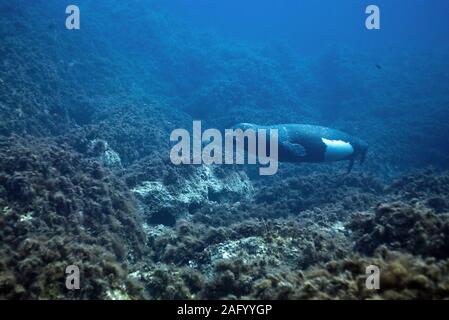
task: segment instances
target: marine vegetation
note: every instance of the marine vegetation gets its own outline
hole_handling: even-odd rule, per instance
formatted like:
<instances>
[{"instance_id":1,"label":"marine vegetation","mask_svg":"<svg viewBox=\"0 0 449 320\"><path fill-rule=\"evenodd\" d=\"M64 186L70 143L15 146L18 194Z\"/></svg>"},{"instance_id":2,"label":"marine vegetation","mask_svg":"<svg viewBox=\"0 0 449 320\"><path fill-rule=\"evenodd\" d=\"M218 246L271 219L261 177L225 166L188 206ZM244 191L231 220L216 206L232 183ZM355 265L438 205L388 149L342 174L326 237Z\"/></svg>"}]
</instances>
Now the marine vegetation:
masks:
<instances>
[{"instance_id":1,"label":"marine vegetation","mask_svg":"<svg viewBox=\"0 0 449 320\"><path fill-rule=\"evenodd\" d=\"M67 30L64 25L66 7L59 0L33 1L0 1L0 299L449 299L449 50L437 41L442 35L438 31L401 47L406 29L392 35L355 32L354 39L344 33L352 24L316 30L311 36L278 20L277 28L236 19L236 29L209 31L203 24L191 24L169 8L170 1L103 1L77 0L81 10L81 30ZM343 153L320 153L317 163L280 162L275 175L260 176L258 164L173 164L170 157L172 131L181 128L190 134L193 121L201 121L204 129L224 130L240 123L256 123L262 127L288 123L334 128L357 138L352 145L343 142ZM376 291L366 287L366 268L372 264L380 268L380 287ZM80 271L80 290L70 290L66 285L68 266L77 266ZM347 173L348 163L322 161L326 156L344 160L362 160ZM330 29L335 30L335 46L321 43ZM329 147L341 146L341 140L324 138L319 145ZM376 44L385 46L374 49L363 42L368 38ZM316 16L317 5L309 4L310 16ZM343 16L355 24L360 18ZM213 15L205 24L218 21Z\"/></svg>"}]
</instances>

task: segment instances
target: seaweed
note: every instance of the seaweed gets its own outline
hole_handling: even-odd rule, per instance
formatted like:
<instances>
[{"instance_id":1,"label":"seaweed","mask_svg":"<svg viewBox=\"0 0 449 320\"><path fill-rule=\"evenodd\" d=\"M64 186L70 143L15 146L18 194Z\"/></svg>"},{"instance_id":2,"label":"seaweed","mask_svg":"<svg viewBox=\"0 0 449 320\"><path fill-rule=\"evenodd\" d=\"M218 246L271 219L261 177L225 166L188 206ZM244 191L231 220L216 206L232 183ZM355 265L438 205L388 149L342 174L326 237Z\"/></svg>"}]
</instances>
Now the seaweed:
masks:
<instances>
[{"instance_id":1,"label":"seaweed","mask_svg":"<svg viewBox=\"0 0 449 320\"><path fill-rule=\"evenodd\" d=\"M40 140L30 137L26 139L15 136L0 139L0 179L2 187L0 191L0 240L2 244L0 255L2 259L0 274L2 278L0 292L3 298L25 299L46 298L105 298L107 291L125 285L127 276L126 271L129 257L138 258L144 252L145 235L141 229L132 198L124 184L96 162L86 160L67 146L60 146L48 140ZM75 264L80 267L83 285L79 291L68 291L65 287L65 267Z\"/></svg>"}]
</instances>

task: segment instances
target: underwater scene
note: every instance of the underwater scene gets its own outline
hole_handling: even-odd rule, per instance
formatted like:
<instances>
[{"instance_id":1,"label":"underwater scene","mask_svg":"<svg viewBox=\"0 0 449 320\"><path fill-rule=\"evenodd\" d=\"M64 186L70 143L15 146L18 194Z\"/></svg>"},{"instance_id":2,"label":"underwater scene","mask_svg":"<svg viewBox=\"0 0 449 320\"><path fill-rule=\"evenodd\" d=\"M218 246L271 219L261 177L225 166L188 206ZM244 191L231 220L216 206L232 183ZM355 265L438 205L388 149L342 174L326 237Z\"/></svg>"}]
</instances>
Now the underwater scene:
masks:
<instances>
[{"instance_id":1,"label":"underwater scene","mask_svg":"<svg viewBox=\"0 0 449 320\"><path fill-rule=\"evenodd\" d=\"M447 0L257 0L0 0L0 300L68 299L73 300L157 300L440 299L449 299L449 4Z\"/></svg>"}]
</instances>

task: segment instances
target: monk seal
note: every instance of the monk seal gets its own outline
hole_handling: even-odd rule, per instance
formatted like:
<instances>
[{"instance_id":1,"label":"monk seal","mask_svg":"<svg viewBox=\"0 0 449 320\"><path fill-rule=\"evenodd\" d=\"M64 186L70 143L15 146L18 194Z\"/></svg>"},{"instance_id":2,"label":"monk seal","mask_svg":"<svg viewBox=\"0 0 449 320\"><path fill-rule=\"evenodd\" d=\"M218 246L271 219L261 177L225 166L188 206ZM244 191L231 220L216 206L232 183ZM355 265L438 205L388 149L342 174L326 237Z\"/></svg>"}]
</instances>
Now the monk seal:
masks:
<instances>
[{"instance_id":1,"label":"monk seal","mask_svg":"<svg viewBox=\"0 0 449 320\"><path fill-rule=\"evenodd\" d=\"M349 162L347 173L351 172L355 160L360 158L360 163L364 162L368 148L368 144L361 139L352 136L339 130L325 127L306 124L283 124L266 126L249 123L239 123L232 128L245 131L251 129L256 132L260 129L265 129L268 133L270 129L278 129L278 162L285 162L298 163L305 162L316 163L348 160ZM267 143L267 148L269 147L269 143Z\"/></svg>"}]
</instances>

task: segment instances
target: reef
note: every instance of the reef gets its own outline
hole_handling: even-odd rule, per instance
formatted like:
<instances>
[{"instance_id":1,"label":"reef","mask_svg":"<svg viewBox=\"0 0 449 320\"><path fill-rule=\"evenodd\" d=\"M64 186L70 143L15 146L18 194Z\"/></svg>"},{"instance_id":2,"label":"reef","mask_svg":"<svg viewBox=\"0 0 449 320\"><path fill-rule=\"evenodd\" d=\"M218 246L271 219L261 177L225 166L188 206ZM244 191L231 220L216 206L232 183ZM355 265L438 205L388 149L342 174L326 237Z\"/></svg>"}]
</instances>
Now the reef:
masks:
<instances>
[{"instance_id":1,"label":"reef","mask_svg":"<svg viewBox=\"0 0 449 320\"><path fill-rule=\"evenodd\" d=\"M417 174L403 177L393 182L388 191L392 198L389 202L380 203L372 210L355 214L349 226L354 232L357 238L355 247L360 251L368 254L374 252L379 245L385 245L392 250L402 250L417 255L434 257L441 259L448 258L449 246L449 208L447 202L449 196L448 179L448 174L435 175L431 169Z\"/></svg>"},{"instance_id":2,"label":"reef","mask_svg":"<svg viewBox=\"0 0 449 320\"><path fill-rule=\"evenodd\" d=\"M206 165L190 167L180 166L175 169L168 175L156 180L147 180L142 182L131 190L141 202L145 215L152 224L163 224L174 225L176 221L185 216L195 212L198 209L214 203L228 203L237 202L240 200L247 200L252 197L253 187L250 180L243 171L228 170L218 166L207 166Z\"/></svg>"},{"instance_id":3,"label":"reef","mask_svg":"<svg viewBox=\"0 0 449 320\"><path fill-rule=\"evenodd\" d=\"M132 299L136 298L171 299L408 299L448 298L449 294L448 219L448 173L439 173L431 169L414 172L387 183L365 174L354 174L342 177L324 173L320 174L311 173L302 177L272 178L270 187L231 167L174 166L167 160L145 158L130 166L107 166L104 154L116 154L104 140L93 140L85 154L58 140L14 136L0 139L1 158L0 219L1 233L0 296L7 299L90 299ZM82 290L68 292L64 287L65 268L73 263L82 269ZM365 286L365 267L373 264L381 269L381 290L368 290Z\"/></svg>"},{"instance_id":4,"label":"reef","mask_svg":"<svg viewBox=\"0 0 449 320\"><path fill-rule=\"evenodd\" d=\"M196 33L175 22L150 1L142 6L117 0L105 3L82 0L86 14L96 13L79 32L67 32L56 18L64 11L59 0L0 2L0 276L0 299L427 299L449 299L449 181L448 102L447 54L406 53L384 58L382 72L371 63L378 58L332 49L316 57L300 57L282 42L259 47L229 42L214 35ZM170 133L177 128L190 128L193 120L202 120L204 128L229 128L240 121L267 124L292 122L320 124L344 130L369 141L370 147L366 163L344 176L347 164L281 164L276 176L259 177L257 166L175 166L169 161ZM81 290L70 291L65 288L65 268L71 264L81 267ZM373 264L381 268L380 290L365 289L365 266Z\"/></svg>"},{"instance_id":5,"label":"reef","mask_svg":"<svg viewBox=\"0 0 449 320\"><path fill-rule=\"evenodd\" d=\"M125 185L118 180L97 162L86 160L67 146L59 146L48 140L39 140L30 137L26 139L15 136L0 139L0 241L2 245L0 249L0 296L7 299L106 298L113 292L121 291L132 297L142 296L137 286L127 278L127 261L138 259L144 251L145 236L141 228L131 195ZM70 265L76 265L82 270L81 279L82 285L80 291L68 291L65 287L65 268Z\"/></svg>"},{"instance_id":6,"label":"reef","mask_svg":"<svg viewBox=\"0 0 449 320\"><path fill-rule=\"evenodd\" d=\"M287 276L274 275L255 286L255 297L269 299L391 299L447 299L449 295L449 279L447 275L449 260L439 261L437 262L433 259L422 259L413 255L389 251L381 247L377 253L372 257L350 256L344 259L332 261L322 265L315 266L303 272L292 273ZM366 288L366 281L365 268L370 265L377 265L380 269L380 290L370 290Z\"/></svg>"},{"instance_id":7,"label":"reef","mask_svg":"<svg viewBox=\"0 0 449 320\"><path fill-rule=\"evenodd\" d=\"M278 217L262 218L266 214L258 205L261 196L247 203L219 210L211 206L199 210L190 218L192 222L182 220L177 222L175 228L165 227L149 232L149 245L153 248L152 259L157 264L147 269L141 268L132 275L145 283L151 297L159 299L211 299L422 299L443 299L449 297L449 279L447 275L449 260L447 256L447 214L430 199L445 198L447 174L439 174L428 170L414 173L383 186L380 182L362 177L349 179L346 183L350 190L340 192L352 194L351 198L340 197L333 198L334 205L313 203L310 207L291 206L294 210L277 205L278 211L286 211L290 213L287 218ZM366 267L370 265L377 265L381 271L379 291L366 289ZM312 176L313 181L321 181L322 190L336 190L330 177ZM360 205L357 193L364 194L368 190L375 191L363 210L359 210ZM288 189L272 187L280 201L288 199ZM425 192L420 183L429 178L435 182ZM300 197L308 189L290 188L290 192ZM407 196L414 191L419 193L419 197L410 203ZM253 211L262 213L257 219L249 213ZM325 219L317 217L320 211L323 216L335 214ZM227 223L221 223L231 217L240 217ZM349 202L353 204L340 210L341 206ZM229 216L221 217L227 211Z\"/></svg>"}]
</instances>

